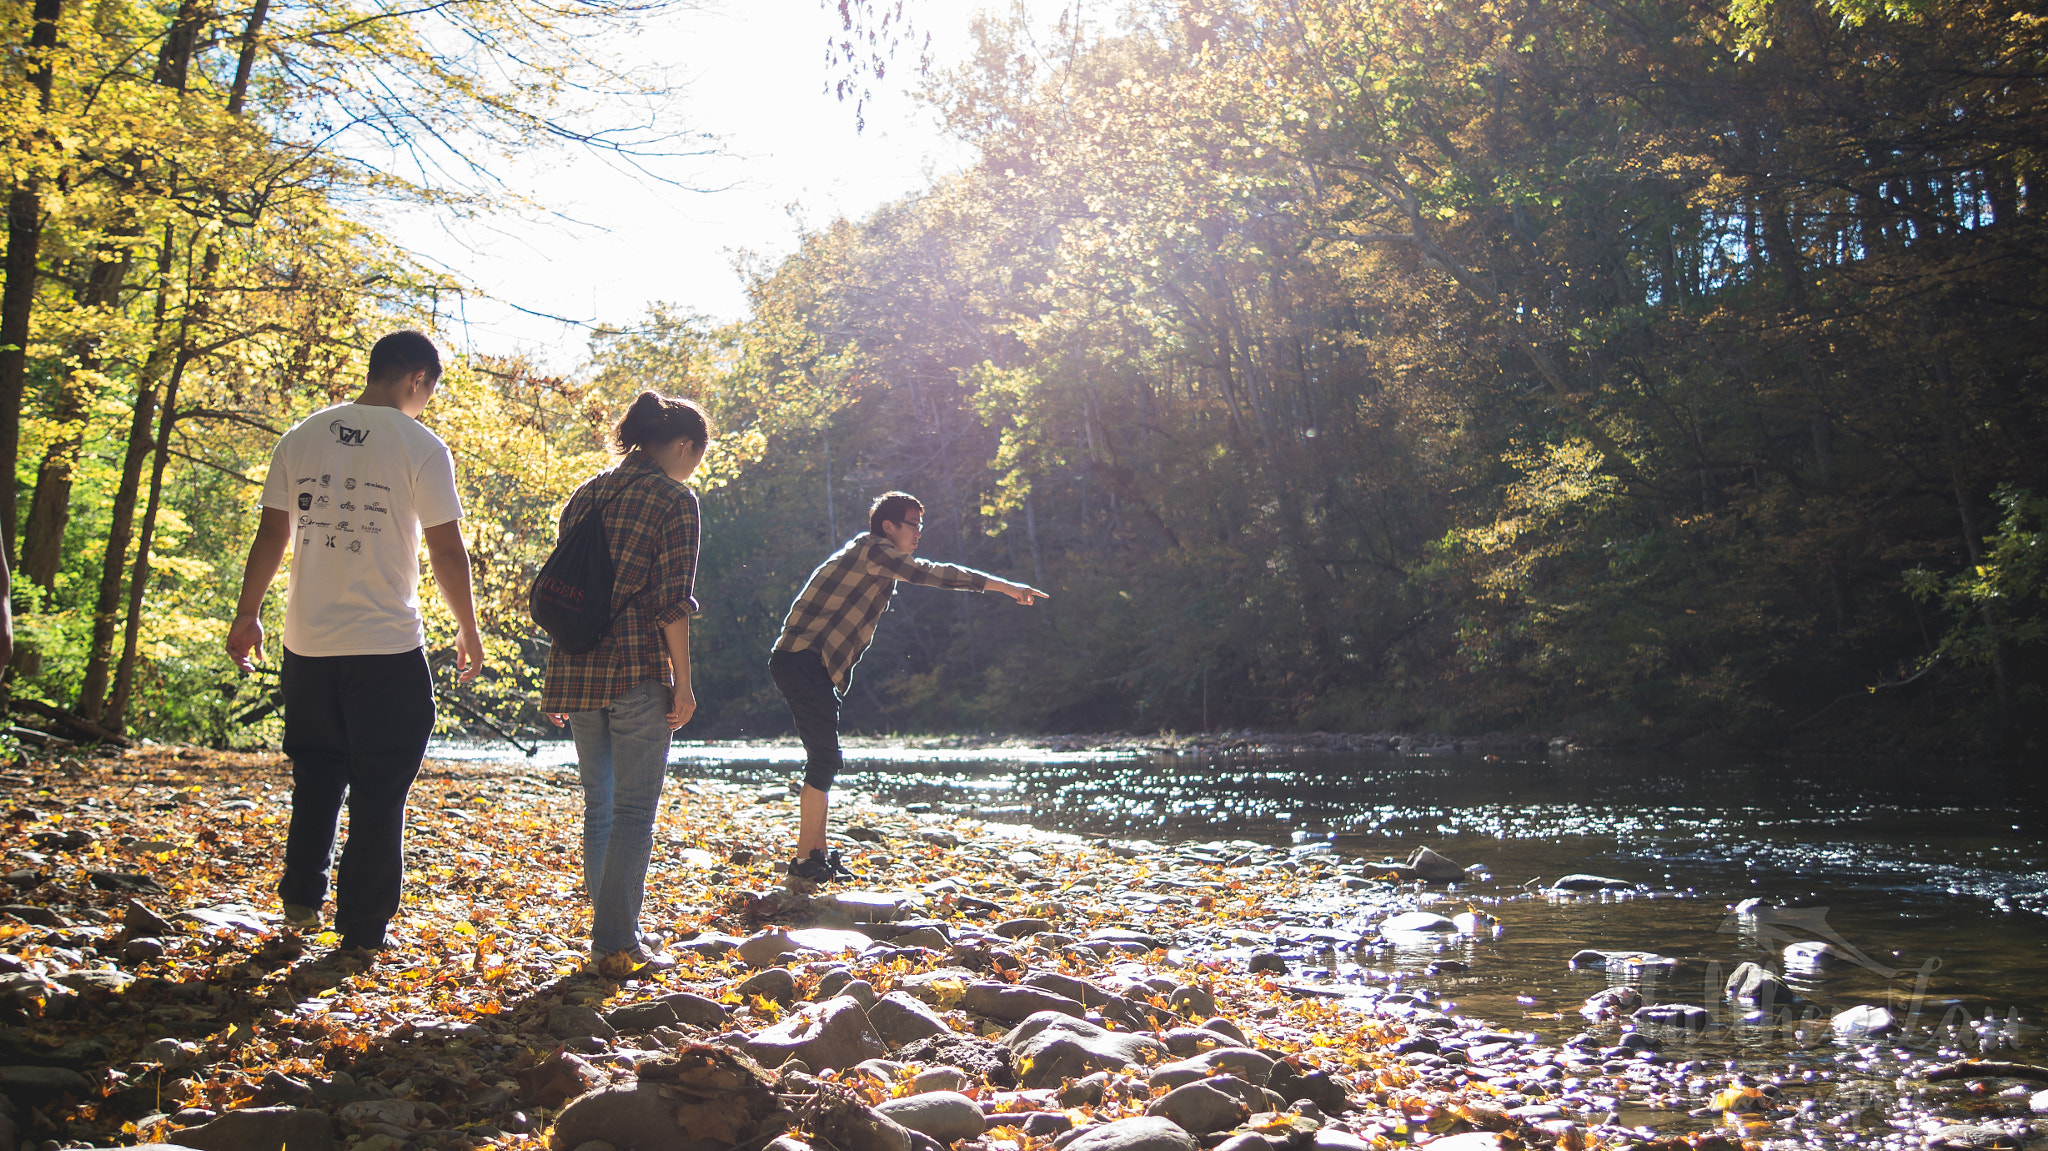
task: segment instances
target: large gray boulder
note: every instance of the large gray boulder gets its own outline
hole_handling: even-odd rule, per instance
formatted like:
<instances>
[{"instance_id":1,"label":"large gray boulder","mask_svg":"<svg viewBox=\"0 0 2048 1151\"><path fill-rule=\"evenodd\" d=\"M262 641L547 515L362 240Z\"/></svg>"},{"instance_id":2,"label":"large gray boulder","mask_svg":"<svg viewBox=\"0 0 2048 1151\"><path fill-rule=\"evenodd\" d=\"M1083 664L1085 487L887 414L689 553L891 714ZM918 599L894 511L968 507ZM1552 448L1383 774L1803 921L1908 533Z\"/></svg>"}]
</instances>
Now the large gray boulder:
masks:
<instances>
[{"instance_id":1,"label":"large gray boulder","mask_svg":"<svg viewBox=\"0 0 2048 1151\"><path fill-rule=\"evenodd\" d=\"M1228 1047L1213 1049L1188 1058L1154 1067L1149 1079L1149 1086L1173 1088L1218 1074L1233 1074L1255 1085L1263 1086L1270 1080L1275 1061L1272 1057L1248 1048Z\"/></svg>"},{"instance_id":2,"label":"large gray boulder","mask_svg":"<svg viewBox=\"0 0 2048 1151\"><path fill-rule=\"evenodd\" d=\"M1020 1022L1039 1012L1054 1011L1079 1019L1085 1015L1084 1005L1073 999L1041 988L990 981L980 981L967 986L961 1005L966 1010L995 1019L1011 1022Z\"/></svg>"},{"instance_id":3,"label":"large gray boulder","mask_svg":"<svg viewBox=\"0 0 2048 1151\"><path fill-rule=\"evenodd\" d=\"M678 1021L682 1023L713 1030L723 1027L727 1020L727 1009L715 1000L690 992L677 992L661 996L659 1000L673 1010Z\"/></svg>"},{"instance_id":4,"label":"large gray boulder","mask_svg":"<svg viewBox=\"0 0 2048 1151\"><path fill-rule=\"evenodd\" d=\"M886 1057L889 1053L859 1001L845 995L804 1007L787 1019L763 1031L743 1045L747 1054L770 1068L796 1058L814 1071L850 1068L867 1059Z\"/></svg>"},{"instance_id":5,"label":"large gray boulder","mask_svg":"<svg viewBox=\"0 0 2048 1151\"><path fill-rule=\"evenodd\" d=\"M593 1142L609 1144L619 1151L726 1151L738 1143L759 1144L785 1131L792 1117L777 1095L775 1079L748 1059L718 1045L698 1044L640 1065L637 1082L600 1087L572 1099L556 1119L549 1146L556 1151L571 1151Z\"/></svg>"},{"instance_id":6,"label":"large gray boulder","mask_svg":"<svg viewBox=\"0 0 2048 1151\"><path fill-rule=\"evenodd\" d=\"M188 1128L166 1135L166 1140L179 1146L204 1151L333 1151L336 1145L332 1124L325 1113L313 1109L278 1107L230 1111L203 1125Z\"/></svg>"},{"instance_id":7,"label":"large gray boulder","mask_svg":"<svg viewBox=\"0 0 2048 1151\"><path fill-rule=\"evenodd\" d=\"M904 992L893 991L877 999L868 1010L870 1022L885 1043L894 1048L929 1036L951 1034L951 1029L939 1015L916 998Z\"/></svg>"},{"instance_id":8,"label":"large gray boulder","mask_svg":"<svg viewBox=\"0 0 2048 1151\"><path fill-rule=\"evenodd\" d=\"M1038 988L1077 1001L1085 1007L1096 1007L1116 997L1113 993L1091 982L1073 976L1051 971L1041 971L1033 973L1022 981L1023 985Z\"/></svg>"},{"instance_id":9,"label":"large gray boulder","mask_svg":"<svg viewBox=\"0 0 2048 1151\"><path fill-rule=\"evenodd\" d=\"M949 1144L962 1139L977 1138L983 1134L986 1125L979 1103L958 1091L932 1091L888 1100L875 1107L878 1112L913 1131L920 1132L941 1143Z\"/></svg>"},{"instance_id":10,"label":"large gray boulder","mask_svg":"<svg viewBox=\"0 0 2048 1151\"><path fill-rule=\"evenodd\" d=\"M1122 1120L1098 1126L1085 1132L1066 1145L1063 1151L1198 1151L1198 1142L1186 1130L1171 1120L1163 1117L1149 1116Z\"/></svg>"},{"instance_id":11,"label":"large gray boulder","mask_svg":"<svg viewBox=\"0 0 2048 1151\"><path fill-rule=\"evenodd\" d=\"M619 1032L593 1008L583 1005L557 1005L550 1010L547 1025L548 1033L559 1040L583 1037L595 1037L608 1040L617 1038Z\"/></svg>"},{"instance_id":12,"label":"large gray boulder","mask_svg":"<svg viewBox=\"0 0 2048 1151\"><path fill-rule=\"evenodd\" d=\"M1098 1070L1119 1069L1158 1060L1166 1054L1166 1046L1150 1037L1126 1032L1112 1032L1059 1012L1048 1011L1030 1015L1000 1041L1026 1070L1020 1079L1026 1088L1057 1087L1064 1079L1077 1078Z\"/></svg>"},{"instance_id":13,"label":"large gray boulder","mask_svg":"<svg viewBox=\"0 0 2048 1151\"><path fill-rule=\"evenodd\" d=\"M743 998L760 997L786 1005L794 1001L796 989L795 977L786 967L770 967L758 972L739 983L734 989Z\"/></svg>"},{"instance_id":14,"label":"large gray boulder","mask_svg":"<svg viewBox=\"0 0 2048 1151\"><path fill-rule=\"evenodd\" d=\"M1147 1115L1167 1118L1195 1136L1235 1128L1250 1113L1241 1100L1204 1081L1198 1081L1177 1087L1155 1102L1147 1110Z\"/></svg>"},{"instance_id":15,"label":"large gray boulder","mask_svg":"<svg viewBox=\"0 0 2048 1151\"><path fill-rule=\"evenodd\" d=\"M943 1035L932 1035L905 1045L895 1054L906 1063L957 1067L994 1088L1009 1089L1018 1086L1013 1053L1002 1044L978 1037L950 1032Z\"/></svg>"},{"instance_id":16,"label":"large gray boulder","mask_svg":"<svg viewBox=\"0 0 2048 1151\"><path fill-rule=\"evenodd\" d=\"M90 1082L80 1072L66 1068L28 1065L0 1067L0 1093L24 1109L41 1106L67 1094L82 1102L95 1095Z\"/></svg>"}]
</instances>

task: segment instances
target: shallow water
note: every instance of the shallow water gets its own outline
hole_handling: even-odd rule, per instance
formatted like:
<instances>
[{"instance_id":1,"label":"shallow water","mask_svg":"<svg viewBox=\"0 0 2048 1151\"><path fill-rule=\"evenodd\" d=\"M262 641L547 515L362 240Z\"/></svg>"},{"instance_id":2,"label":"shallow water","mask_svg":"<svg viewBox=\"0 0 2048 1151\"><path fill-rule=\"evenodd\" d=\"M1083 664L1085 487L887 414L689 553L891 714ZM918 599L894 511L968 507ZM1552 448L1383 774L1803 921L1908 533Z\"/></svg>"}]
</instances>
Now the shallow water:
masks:
<instances>
[{"instance_id":1,"label":"shallow water","mask_svg":"<svg viewBox=\"0 0 2048 1151\"><path fill-rule=\"evenodd\" d=\"M1577 1008L1610 977L1566 965L1580 948L1652 951L1680 962L1639 982L1648 1001L1700 1003L1716 1013L1705 1034L1666 1033L1669 1053L1719 1073L1738 1067L1784 1076L1822 1068L1839 1094L1861 1079L1886 1092L1899 1069L1894 1057L1976 1054L2041 1063L2048 1052L2040 1026L2048 1017L2048 870L2043 781L2006 766L1866 762L1817 763L1593 756L1527 757L1270 754L1124 756L871 749L851 752L840 789L1010 823L1166 843L1235 839L1287 845L1327 839L1346 858L1401 857L1422 843L1483 872L1440 893L1439 911L1484 908L1502 921L1498 935L1381 954L1316 956L1341 987L1396 983L1483 1019L1557 1040L1587 1030ZM1816 976L1787 978L1810 1003L1795 1015L1747 1024L1720 997L1725 973L1747 959L1778 969L1784 944L1817 938L1851 949L1854 958ZM800 772L800 749L682 745L675 749L676 774L776 783ZM1815 1022L1856 1004L1887 1005L1910 1026L1909 1035L1862 1047L1835 1044ZM1641 883L1641 895L1560 897L1539 893L1544 882L1578 871ZM1731 906L1754 896L1780 909L1757 920L1733 916ZM565 763L574 758L564 745L544 745L537 763ZM1467 971L1423 974L1441 960L1462 961Z\"/></svg>"}]
</instances>

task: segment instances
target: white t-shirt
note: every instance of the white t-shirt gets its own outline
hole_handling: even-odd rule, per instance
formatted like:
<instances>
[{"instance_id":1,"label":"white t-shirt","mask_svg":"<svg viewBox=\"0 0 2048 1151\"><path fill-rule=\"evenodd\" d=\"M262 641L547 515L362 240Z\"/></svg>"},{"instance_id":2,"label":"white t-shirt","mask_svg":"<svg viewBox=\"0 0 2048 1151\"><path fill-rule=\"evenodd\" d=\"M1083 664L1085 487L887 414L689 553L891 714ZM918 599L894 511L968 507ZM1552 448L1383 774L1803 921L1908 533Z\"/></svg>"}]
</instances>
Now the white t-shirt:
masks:
<instances>
[{"instance_id":1,"label":"white t-shirt","mask_svg":"<svg viewBox=\"0 0 2048 1151\"><path fill-rule=\"evenodd\" d=\"M426 638L418 600L420 530L462 518L450 451L438 437L396 408L348 403L321 410L286 432L275 448L263 490L263 507L286 510L293 526L293 557L286 603L284 647L301 656L397 654L423 646Z\"/></svg>"}]
</instances>

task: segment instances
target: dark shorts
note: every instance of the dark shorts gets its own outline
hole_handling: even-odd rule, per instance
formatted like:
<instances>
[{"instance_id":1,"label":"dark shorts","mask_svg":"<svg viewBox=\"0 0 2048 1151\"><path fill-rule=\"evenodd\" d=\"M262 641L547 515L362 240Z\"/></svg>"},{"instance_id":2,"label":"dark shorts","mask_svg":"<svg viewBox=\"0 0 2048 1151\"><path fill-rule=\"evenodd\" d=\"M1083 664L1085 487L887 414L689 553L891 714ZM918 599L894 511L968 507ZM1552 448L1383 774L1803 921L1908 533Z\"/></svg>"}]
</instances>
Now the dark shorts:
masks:
<instances>
[{"instance_id":1,"label":"dark shorts","mask_svg":"<svg viewBox=\"0 0 2048 1151\"><path fill-rule=\"evenodd\" d=\"M774 651L769 666L772 678L787 703L806 753L805 784L823 792L829 792L843 763L838 730L840 699L828 670L817 652L807 650L790 652Z\"/></svg>"}]
</instances>

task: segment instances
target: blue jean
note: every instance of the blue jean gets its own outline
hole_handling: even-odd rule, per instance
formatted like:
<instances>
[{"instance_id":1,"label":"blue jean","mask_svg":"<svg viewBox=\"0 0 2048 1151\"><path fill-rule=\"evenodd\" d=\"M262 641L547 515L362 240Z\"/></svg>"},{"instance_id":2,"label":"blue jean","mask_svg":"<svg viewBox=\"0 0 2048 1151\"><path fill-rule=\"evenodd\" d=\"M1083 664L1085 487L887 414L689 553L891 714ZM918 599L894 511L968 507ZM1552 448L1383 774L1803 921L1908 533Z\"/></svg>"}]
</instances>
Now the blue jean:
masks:
<instances>
[{"instance_id":1,"label":"blue jean","mask_svg":"<svg viewBox=\"0 0 2048 1151\"><path fill-rule=\"evenodd\" d=\"M586 891L593 905L592 945L601 952L628 951L639 943L639 922L651 852L652 832L665 779L671 734L666 717L671 698L669 685L648 680L632 688L604 708L570 713L568 721L577 749L584 800L583 848Z\"/></svg>"}]
</instances>

